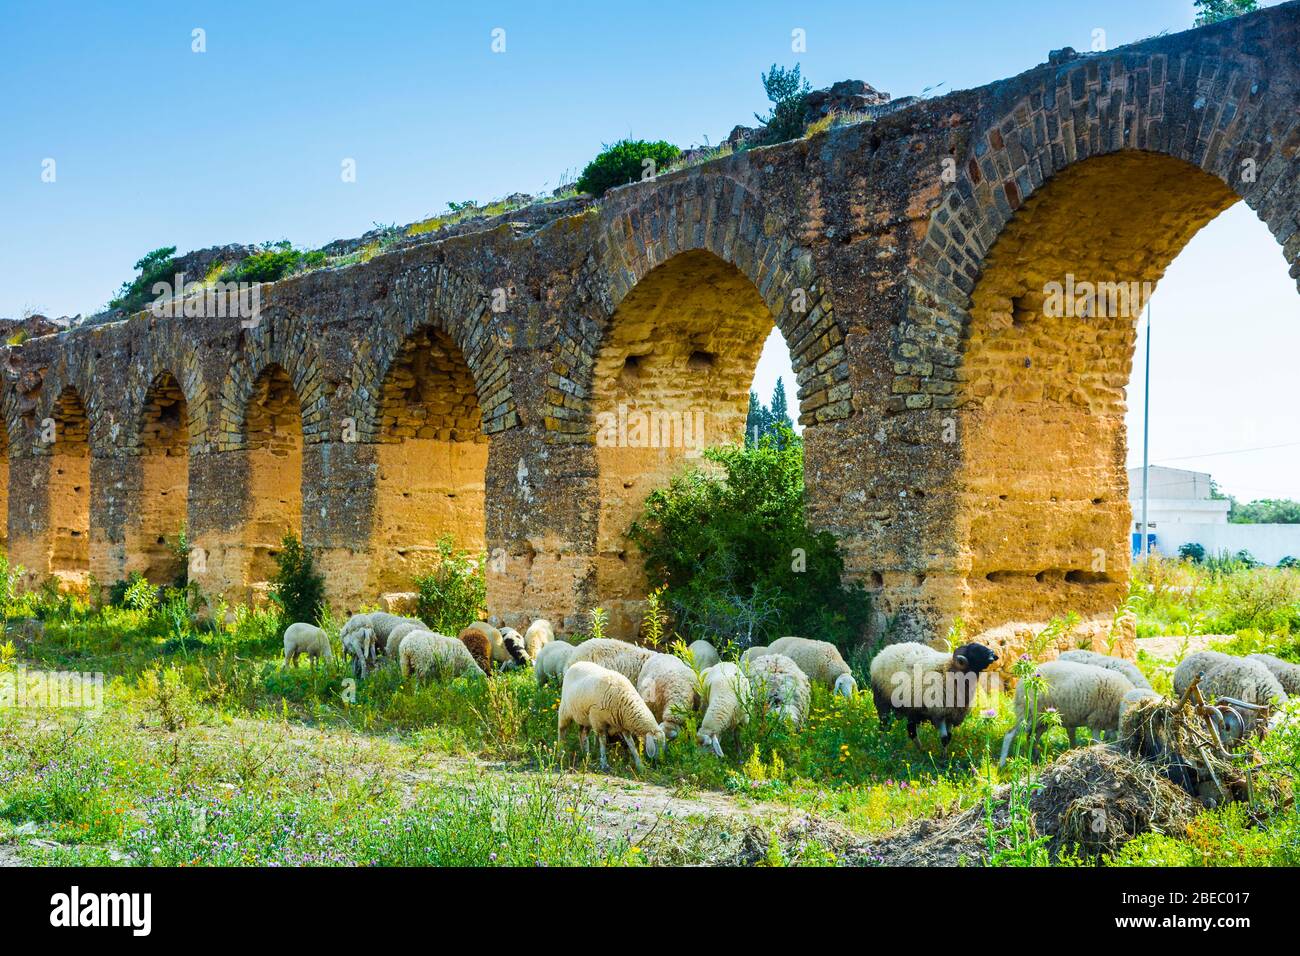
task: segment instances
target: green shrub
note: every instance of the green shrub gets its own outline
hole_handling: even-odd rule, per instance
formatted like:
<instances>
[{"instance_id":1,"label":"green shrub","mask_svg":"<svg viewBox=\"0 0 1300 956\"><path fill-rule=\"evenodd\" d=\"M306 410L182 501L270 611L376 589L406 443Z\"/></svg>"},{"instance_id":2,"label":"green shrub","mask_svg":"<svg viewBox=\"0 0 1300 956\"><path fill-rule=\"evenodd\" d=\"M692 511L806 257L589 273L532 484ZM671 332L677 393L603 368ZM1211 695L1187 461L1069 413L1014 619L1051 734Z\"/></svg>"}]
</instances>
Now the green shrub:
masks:
<instances>
[{"instance_id":1,"label":"green shrub","mask_svg":"<svg viewBox=\"0 0 1300 956\"><path fill-rule=\"evenodd\" d=\"M811 87L801 76L799 64L788 71L773 64L769 72L760 75L766 94L773 105L767 117L754 115L764 127L763 143L771 144L799 138L803 135L805 127L805 103Z\"/></svg>"},{"instance_id":2,"label":"green shrub","mask_svg":"<svg viewBox=\"0 0 1300 956\"><path fill-rule=\"evenodd\" d=\"M697 469L686 472L648 497L643 515L633 525L629 535L644 553L648 576L667 585L663 600L684 635L733 641L742 648L790 633L828 640L847 648L860 636L868 618L869 598L859 585L842 585L843 560L831 533L811 531L804 518L803 449L800 438L787 430L783 436L765 435L755 448L729 446L706 450L703 456L723 471Z\"/></svg>"},{"instance_id":3,"label":"green shrub","mask_svg":"<svg viewBox=\"0 0 1300 956\"><path fill-rule=\"evenodd\" d=\"M134 279L123 284L117 296L109 302L110 307L132 313L142 310L154 299L153 287L156 283L163 282L171 283L174 279L176 246L155 249L136 262L134 267L140 274Z\"/></svg>"},{"instance_id":4,"label":"green shrub","mask_svg":"<svg viewBox=\"0 0 1300 956\"><path fill-rule=\"evenodd\" d=\"M439 563L431 573L416 578L414 583L419 595L417 606L417 616L437 632L454 636L473 621L479 619L486 602L485 560L472 558L467 552L455 552L450 536L444 536L438 541Z\"/></svg>"},{"instance_id":5,"label":"green shrub","mask_svg":"<svg viewBox=\"0 0 1300 956\"><path fill-rule=\"evenodd\" d=\"M275 281L308 268L314 268L325 264L326 256L321 250L308 252L294 248L289 241L284 240L267 245L225 271L219 279L224 282L262 283Z\"/></svg>"},{"instance_id":6,"label":"green shrub","mask_svg":"<svg viewBox=\"0 0 1300 956\"><path fill-rule=\"evenodd\" d=\"M681 153L679 148L665 141L625 140L604 147L601 152L584 169L576 184L577 190L599 197L612 188L654 176L678 158Z\"/></svg>"},{"instance_id":7,"label":"green shrub","mask_svg":"<svg viewBox=\"0 0 1300 956\"><path fill-rule=\"evenodd\" d=\"M271 599L280 610L283 621L280 632L291 623L300 622L317 623L324 608L324 576L315 569L313 558L296 536L291 533L282 538L282 551L276 556L278 569L271 586Z\"/></svg>"},{"instance_id":8,"label":"green shrub","mask_svg":"<svg viewBox=\"0 0 1300 956\"><path fill-rule=\"evenodd\" d=\"M1193 542L1189 542L1179 546L1178 553L1179 558L1197 563L1204 561L1206 555L1205 548L1198 543Z\"/></svg>"}]
</instances>

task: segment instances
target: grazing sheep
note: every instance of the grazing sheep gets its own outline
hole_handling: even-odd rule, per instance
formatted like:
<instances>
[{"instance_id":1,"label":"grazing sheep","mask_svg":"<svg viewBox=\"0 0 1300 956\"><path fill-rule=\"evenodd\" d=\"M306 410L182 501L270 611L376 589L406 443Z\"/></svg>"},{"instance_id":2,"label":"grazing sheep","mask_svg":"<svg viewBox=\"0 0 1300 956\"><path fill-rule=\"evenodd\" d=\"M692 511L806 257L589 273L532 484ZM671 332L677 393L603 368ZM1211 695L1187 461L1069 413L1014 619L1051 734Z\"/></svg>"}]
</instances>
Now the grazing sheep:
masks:
<instances>
[{"instance_id":1,"label":"grazing sheep","mask_svg":"<svg viewBox=\"0 0 1300 956\"><path fill-rule=\"evenodd\" d=\"M564 674L558 717L557 747L562 753L565 731L572 722L579 726L581 746L586 750L589 731L596 733L599 743L601 769L607 769L606 735L622 738L639 772L644 768L638 754L637 739L643 738L647 755L653 760L662 745L661 731L652 714L626 676L589 661L580 661L570 665Z\"/></svg>"},{"instance_id":2,"label":"grazing sheep","mask_svg":"<svg viewBox=\"0 0 1300 956\"><path fill-rule=\"evenodd\" d=\"M486 676L466 647L461 641L425 630L416 630L405 634L401 641L399 653L402 676L407 677L413 673L422 678L435 670L457 676Z\"/></svg>"},{"instance_id":3,"label":"grazing sheep","mask_svg":"<svg viewBox=\"0 0 1300 956\"><path fill-rule=\"evenodd\" d=\"M479 630L489 638L492 648L492 657L494 661L502 665L509 664L513 666L527 665L529 662L523 652L523 647L521 638L516 645L513 641L512 646L508 646L501 630L491 624L484 621L473 621L467 627Z\"/></svg>"},{"instance_id":4,"label":"grazing sheep","mask_svg":"<svg viewBox=\"0 0 1300 956\"><path fill-rule=\"evenodd\" d=\"M395 660L400 660L400 649L406 637L417 631L428 630L428 626L421 621L403 620L391 627L386 642L386 656Z\"/></svg>"},{"instance_id":5,"label":"grazing sheep","mask_svg":"<svg viewBox=\"0 0 1300 956\"><path fill-rule=\"evenodd\" d=\"M811 681L823 684L837 694L850 698L858 689L849 667L835 646L827 642L787 635L774 641L760 657L769 654L782 654L790 658Z\"/></svg>"},{"instance_id":6,"label":"grazing sheep","mask_svg":"<svg viewBox=\"0 0 1300 956\"><path fill-rule=\"evenodd\" d=\"M712 644L704 640L698 640L689 645L688 650L696 669L703 670L720 662L720 656Z\"/></svg>"},{"instance_id":7,"label":"grazing sheep","mask_svg":"<svg viewBox=\"0 0 1300 956\"><path fill-rule=\"evenodd\" d=\"M370 627L374 633L373 652L371 662L375 661L375 654L386 652L390 632L401 623L413 623L423 625L418 619L400 616L378 611L364 614L353 615L344 625L341 632L342 636L346 636L355 629L364 626Z\"/></svg>"},{"instance_id":8,"label":"grazing sheep","mask_svg":"<svg viewBox=\"0 0 1300 956\"><path fill-rule=\"evenodd\" d=\"M1249 655L1249 659L1259 661L1272 673L1288 696L1295 696L1300 695L1300 665L1283 660L1273 655L1260 653Z\"/></svg>"},{"instance_id":9,"label":"grazing sheep","mask_svg":"<svg viewBox=\"0 0 1300 956\"><path fill-rule=\"evenodd\" d=\"M1121 704L1127 694L1135 688L1124 675L1114 670L1074 661L1057 660L1039 664L1035 673L1046 681L1037 698L1037 709L1040 714L1050 709L1055 710L1067 732L1071 748L1076 745L1076 731L1078 727L1088 727L1095 741L1101 731L1116 733L1119 728ZM999 765L1005 765L1012 744L1017 735L1028 730L1026 693L1027 681L1021 681L1017 688L1015 699L1016 722L1004 738ZM1047 728L1040 725L1036 737L1040 737ZM1039 742L1036 738L1032 744L1036 750Z\"/></svg>"},{"instance_id":10,"label":"grazing sheep","mask_svg":"<svg viewBox=\"0 0 1300 956\"><path fill-rule=\"evenodd\" d=\"M662 653L655 653L645 663L641 669L637 684L638 692L660 724L660 729L667 740L675 739L686 715L695 712L699 699L696 674L689 665L676 656Z\"/></svg>"},{"instance_id":11,"label":"grazing sheep","mask_svg":"<svg viewBox=\"0 0 1300 956\"><path fill-rule=\"evenodd\" d=\"M1061 653L1057 659L1089 664L1116 671L1128 679L1135 689L1151 689L1150 683L1137 666L1131 661L1083 649L1078 649Z\"/></svg>"},{"instance_id":12,"label":"grazing sheep","mask_svg":"<svg viewBox=\"0 0 1300 956\"><path fill-rule=\"evenodd\" d=\"M374 642L375 638L374 630L368 624L356 628L342 636L342 644L345 656L351 656L354 676L358 679L364 679L367 675L369 666L375 662Z\"/></svg>"},{"instance_id":13,"label":"grazing sheep","mask_svg":"<svg viewBox=\"0 0 1300 956\"><path fill-rule=\"evenodd\" d=\"M539 652L534 662L534 674L539 685L544 685L553 680L560 680L570 659L577 649L574 645L561 640L557 640L544 645Z\"/></svg>"},{"instance_id":14,"label":"grazing sheep","mask_svg":"<svg viewBox=\"0 0 1300 956\"><path fill-rule=\"evenodd\" d=\"M535 666L541 648L555 640L554 630L550 622L545 619L537 619L530 624L523 636L524 649L529 658L533 661Z\"/></svg>"},{"instance_id":15,"label":"grazing sheep","mask_svg":"<svg viewBox=\"0 0 1300 956\"><path fill-rule=\"evenodd\" d=\"M950 654L917 643L907 642L888 646L879 652L871 663L870 676L873 697L882 726L897 716L906 717L908 736L915 742L917 738L917 726L924 721L934 725L939 735L942 748L946 751L952 730L964 721L975 701L979 674L997 660L997 656L989 647L976 643L963 644Z\"/></svg>"},{"instance_id":16,"label":"grazing sheep","mask_svg":"<svg viewBox=\"0 0 1300 956\"><path fill-rule=\"evenodd\" d=\"M613 639L602 638L588 640L577 646L576 652L570 659L569 666L580 661L589 661L619 672L635 685L639 679L641 668L656 653L644 647Z\"/></svg>"},{"instance_id":17,"label":"grazing sheep","mask_svg":"<svg viewBox=\"0 0 1300 956\"><path fill-rule=\"evenodd\" d=\"M329 638L321 628L311 624L298 622L290 625L285 632L283 642L285 667L296 664L299 656L306 653L309 657L314 668L318 658L323 658L326 663L332 661L332 650Z\"/></svg>"},{"instance_id":18,"label":"grazing sheep","mask_svg":"<svg viewBox=\"0 0 1300 956\"><path fill-rule=\"evenodd\" d=\"M773 713L790 722L797 729L807 717L811 696L811 686L807 677L791 658L782 654L770 654L759 657L751 662L745 670L749 678L752 690L762 698L765 712Z\"/></svg>"},{"instance_id":19,"label":"grazing sheep","mask_svg":"<svg viewBox=\"0 0 1300 956\"><path fill-rule=\"evenodd\" d=\"M478 629L466 628L458 635L458 639L464 644L479 667L486 674L491 673L492 665L492 647L488 636Z\"/></svg>"},{"instance_id":20,"label":"grazing sheep","mask_svg":"<svg viewBox=\"0 0 1300 956\"><path fill-rule=\"evenodd\" d=\"M499 629L504 649L511 659L503 665L503 670L508 670L523 666L532 666L532 657L527 653L524 638L517 630L509 627L503 627Z\"/></svg>"},{"instance_id":21,"label":"grazing sheep","mask_svg":"<svg viewBox=\"0 0 1300 956\"><path fill-rule=\"evenodd\" d=\"M724 756L719 736L726 731L735 729L748 721L747 705L750 698L750 684L738 665L728 662L721 662L704 670L702 674L703 686L702 702L705 708L697 733L697 740L700 745L710 747L718 757Z\"/></svg>"},{"instance_id":22,"label":"grazing sheep","mask_svg":"<svg viewBox=\"0 0 1300 956\"><path fill-rule=\"evenodd\" d=\"M1173 680L1175 693L1181 698L1197 674L1205 673L1198 686L1204 696L1229 699L1256 705L1266 705L1273 701L1285 702L1289 697L1278 679L1263 662L1256 659L1234 656L1213 651L1201 651L1189 655L1175 668Z\"/></svg>"}]
</instances>

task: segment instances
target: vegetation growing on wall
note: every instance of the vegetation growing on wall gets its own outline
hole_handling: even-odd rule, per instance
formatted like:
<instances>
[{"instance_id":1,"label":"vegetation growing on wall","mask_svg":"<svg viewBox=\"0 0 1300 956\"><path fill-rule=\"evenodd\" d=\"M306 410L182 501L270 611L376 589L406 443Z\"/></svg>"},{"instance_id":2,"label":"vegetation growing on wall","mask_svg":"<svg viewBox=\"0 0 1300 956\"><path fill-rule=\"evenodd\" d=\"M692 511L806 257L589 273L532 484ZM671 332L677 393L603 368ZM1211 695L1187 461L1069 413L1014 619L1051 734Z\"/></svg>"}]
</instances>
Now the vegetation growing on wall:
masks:
<instances>
[{"instance_id":1,"label":"vegetation growing on wall","mask_svg":"<svg viewBox=\"0 0 1300 956\"><path fill-rule=\"evenodd\" d=\"M139 275L123 284L117 296L110 301L110 308L122 310L129 313L137 312L145 308L156 297L152 290L156 283L170 283L174 282L175 245L156 249L148 253L136 262L134 266Z\"/></svg>"},{"instance_id":2,"label":"vegetation growing on wall","mask_svg":"<svg viewBox=\"0 0 1300 956\"><path fill-rule=\"evenodd\" d=\"M577 190L599 197L612 188L655 176L664 171L682 154L680 148L665 141L650 141L625 139L606 146L584 169L575 185Z\"/></svg>"}]
</instances>

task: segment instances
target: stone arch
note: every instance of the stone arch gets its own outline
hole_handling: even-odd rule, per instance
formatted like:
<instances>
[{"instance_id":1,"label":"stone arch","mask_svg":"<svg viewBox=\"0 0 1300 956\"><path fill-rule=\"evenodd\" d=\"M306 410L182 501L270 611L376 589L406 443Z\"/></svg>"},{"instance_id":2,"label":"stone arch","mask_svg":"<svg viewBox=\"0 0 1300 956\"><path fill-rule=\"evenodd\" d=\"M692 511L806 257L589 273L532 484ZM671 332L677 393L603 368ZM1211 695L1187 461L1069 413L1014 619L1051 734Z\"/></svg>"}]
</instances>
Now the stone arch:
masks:
<instances>
[{"instance_id":1,"label":"stone arch","mask_svg":"<svg viewBox=\"0 0 1300 956\"><path fill-rule=\"evenodd\" d=\"M139 452L143 436L144 415L149 396L161 376L168 376L179 389L185 408L187 419L185 440L191 453L206 449L209 442L211 404L208 385L203 375L197 350L181 338L175 322L160 323L150 331L151 347L135 366L132 377L135 388L129 406L132 416L132 425L119 445L132 455Z\"/></svg>"},{"instance_id":2,"label":"stone arch","mask_svg":"<svg viewBox=\"0 0 1300 956\"><path fill-rule=\"evenodd\" d=\"M244 578L249 584L270 581L276 570L275 560L285 534L293 534L301 540L303 532L303 461L307 419L304 402L289 371L278 362L269 362L252 381L242 415L243 430L238 451L243 455L248 477L246 509L242 531Z\"/></svg>"},{"instance_id":3,"label":"stone arch","mask_svg":"<svg viewBox=\"0 0 1300 956\"><path fill-rule=\"evenodd\" d=\"M132 431L135 435L134 449L140 460L140 492L137 504L129 517L127 556L133 567L154 584L169 584L184 577L184 558L178 551L179 538L187 527L190 450L202 436L202 430L196 430L185 390L173 372L163 370L153 377L145 393Z\"/></svg>"},{"instance_id":4,"label":"stone arch","mask_svg":"<svg viewBox=\"0 0 1300 956\"><path fill-rule=\"evenodd\" d=\"M273 368L283 373L298 399L303 442L313 443L329 440L329 426L325 376L310 324L304 321L270 323L264 319L255 329L250 330L239 355L223 382L218 413L217 449L221 451L248 450L247 414L259 381Z\"/></svg>"},{"instance_id":5,"label":"stone arch","mask_svg":"<svg viewBox=\"0 0 1300 956\"><path fill-rule=\"evenodd\" d=\"M67 384L51 397L47 406L47 414L38 424L38 443L49 462L48 483L49 517L48 564L50 572L66 584L80 589L87 584L90 565L91 475L91 419L81 393L75 385Z\"/></svg>"},{"instance_id":6,"label":"stone arch","mask_svg":"<svg viewBox=\"0 0 1300 956\"><path fill-rule=\"evenodd\" d=\"M358 442L379 442L383 388L395 364L400 361L410 343L419 336L441 336L454 344L470 374L481 417L481 431L489 436L518 424L519 419L512 391L509 363L510 336L494 323L487 296L477 284L443 265L405 272L395 280L381 306L379 321L368 328L366 339L358 343L347 381L356 400L355 413Z\"/></svg>"},{"instance_id":7,"label":"stone arch","mask_svg":"<svg viewBox=\"0 0 1300 956\"><path fill-rule=\"evenodd\" d=\"M1107 615L1125 594L1129 559L1124 417L1136 328L1143 302L1171 261L1201 227L1241 198L1250 204L1281 244L1293 276L1300 279L1300 241L1296 237L1298 123L1246 64L1187 53L1175 59L1160 53L1117 52L1042 71L1023 100L979 128L957 178L930 218L907 328L895 330L895 358L918 365L894 376L894 391L904 399L931 389L943 392L934 407L955 409L958 428L954 507L956 594L947 607L977 629L1011 620L1039 620L1073 610L1087 617Z\"/></svg>"},{"instance_id":8,"label":"stone arch","mask_svg":"<svg viewBox=\"0 0 1300 956\"><path fill-rule=\"evenodd\" d=\"M569 440L588 441L593 413L591 388L597 353L623 300L651 271L684 253L709 253L749 279L788 346L797 381L802 425L815 425L845 419L852 413L853 397L843 330L836 319L828 283L816 272L811 251L792 240L752 190L724 175L683 174L644 192L633 189L609 199L597 245L586 266L582 284L587 298L597 303L597 318L578 318L563 336L558 358L548 377L547 430Z\"/></svg>"}]
</instances>

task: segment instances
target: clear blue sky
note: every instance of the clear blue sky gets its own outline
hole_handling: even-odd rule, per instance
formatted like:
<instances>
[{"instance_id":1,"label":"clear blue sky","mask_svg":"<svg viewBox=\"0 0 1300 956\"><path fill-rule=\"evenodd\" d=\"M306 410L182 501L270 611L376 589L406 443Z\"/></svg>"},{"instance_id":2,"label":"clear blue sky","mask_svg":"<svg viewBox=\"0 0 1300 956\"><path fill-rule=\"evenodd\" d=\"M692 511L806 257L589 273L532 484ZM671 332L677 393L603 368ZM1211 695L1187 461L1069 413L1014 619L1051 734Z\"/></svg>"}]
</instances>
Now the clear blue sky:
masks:
<instances>
[{"instance_id":1,"label":"clear blue sky","mask_svg":"<svg viewBox=\"0 0 1300 956\"><path fill-rule=\"evenodd\" d=\"M1192 24L1192 0L1100 0L1090 3L994 0L977 5L949 0L875 2L439 3L184 3L174 2L6 4L0 41L0 316L89 313L101 308L145 251L168 244L187 250L222 243L289 239L309 248L390 222L406 223L443 209L447 202L541 191L574 174L605 143L629 134L686 144L718 140L766 105L757 74L772 63L800 64L814 86L857 77L898 96L979 85L1032 67L1061 45L1087 50L1099 28L1111 47ZM1154 363L1171 395L1157 402L1153 449L1168 456L1300 440L1300 425L1265 411L1294 406L1283 358L1296 355L1297 298L1280 253L1262 225L1238 208L1197 238L1201 264L1232 281L1223 261L1244 256L1271 291L1246 311L1226 289L1216 312L1202 290L1183 297L1183 352L1170 331ZM1300 454L1177 462L1184 467L1213 466L1229 489L1251 498L1249 487L1300 497ZM765 397L788 361L778 347L761 362L755 385ZM1255 327L1270 345L1237 357L1226 346ZM1205 279L1205 268L1175 269L1156 296L1174 298L1174 278ZM1214 420L1180 425L1207 391ZM1196 378L1158 370L1176 360L1198 367ZM1211 367L1230 387L1221 396L1202 380ZM206 30L207 53L190 52L194 28ZM806 31L807 52L791 52L791 30ZM340 163L356 160L357 182L341 182ZM57 182L41 182L42 160L56 161ZM491 52L493 28L505 29L506 52ZM1286 471L1258 471L1266 458Z\"/></svg>"}]
</instances>

